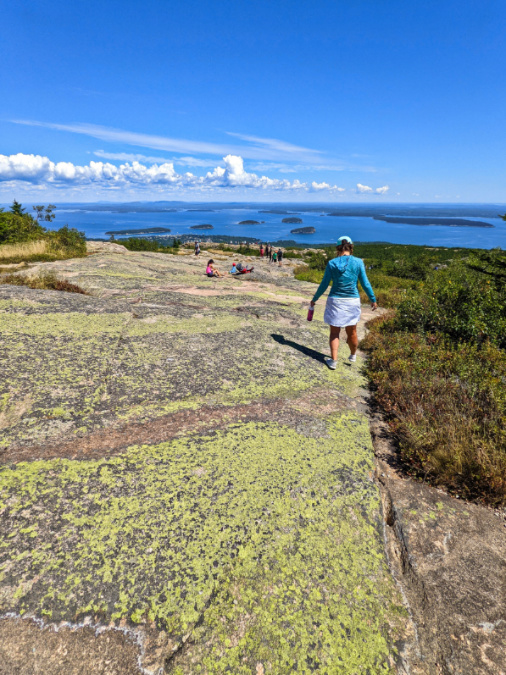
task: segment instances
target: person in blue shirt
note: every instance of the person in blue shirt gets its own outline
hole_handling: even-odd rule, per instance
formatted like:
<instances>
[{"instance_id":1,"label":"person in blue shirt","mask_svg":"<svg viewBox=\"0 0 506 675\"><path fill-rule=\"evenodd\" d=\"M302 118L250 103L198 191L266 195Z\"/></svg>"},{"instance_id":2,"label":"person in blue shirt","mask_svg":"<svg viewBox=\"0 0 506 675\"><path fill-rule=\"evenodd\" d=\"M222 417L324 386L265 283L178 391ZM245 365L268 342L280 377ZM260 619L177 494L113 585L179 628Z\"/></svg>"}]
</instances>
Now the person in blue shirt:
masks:
<instances>
[{"instance_id":1,"label":"person in blue shirt","mask_svg":"<svg viewBox=\"0 0 506 675\"><path fill-rule=\"evenodd\" d=\"M324 361L331 370L336 370L340 334L341 328L345 328L347 336L347 342L350 349L348 360L352 363L356 361L356 353L358 346L357 325L361 315L361 306L358 285L359 281L370 301L372 309L377 309L376 298L367 276L363 260L353 256L353 243L350 237L344 235L338 239L337 250L337 256L327 264L323 278L311 302L312 308L332 281L332 286L327 301L324 316L324 322L330 326L330 336L329 340L331 356Z\"/></svg>"}]
</instances>

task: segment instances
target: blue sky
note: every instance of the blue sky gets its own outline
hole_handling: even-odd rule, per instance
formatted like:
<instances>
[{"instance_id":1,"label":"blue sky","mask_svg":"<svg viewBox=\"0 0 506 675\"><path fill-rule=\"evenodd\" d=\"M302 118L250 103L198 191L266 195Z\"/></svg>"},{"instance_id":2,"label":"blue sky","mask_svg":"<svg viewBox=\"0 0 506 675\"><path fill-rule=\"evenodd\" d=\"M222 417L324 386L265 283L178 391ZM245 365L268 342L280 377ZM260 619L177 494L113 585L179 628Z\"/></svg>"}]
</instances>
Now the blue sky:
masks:
<instances>
[{"instance_id":1,"label":"blue sky","mask_svg":"<svg viewBox=\"0 0 506 675\"><path fill-rule=\"evenodd\" d=\"M506 144L505 37L506 3L502 0L412 0L261 1L87 0L26 0L3 4L0 79L0 202L16 199L93 200L163 199L352 202L506 202Z\"/></svg>"}]
</instances>

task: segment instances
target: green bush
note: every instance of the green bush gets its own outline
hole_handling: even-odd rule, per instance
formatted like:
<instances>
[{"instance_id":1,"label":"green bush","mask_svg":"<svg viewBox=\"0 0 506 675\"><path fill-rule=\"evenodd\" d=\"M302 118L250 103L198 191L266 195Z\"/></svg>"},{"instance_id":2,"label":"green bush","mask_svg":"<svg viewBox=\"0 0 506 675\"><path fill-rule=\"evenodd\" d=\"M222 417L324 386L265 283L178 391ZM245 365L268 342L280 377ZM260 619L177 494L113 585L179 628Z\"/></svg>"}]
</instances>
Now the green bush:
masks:
<instances>
[{"instance_id":1,"label":"green bush","mask_svg":"<svg viewBox=\"0 0 506 675\"><path fill-rule=\"evenodd\" d=\"M0 244L12 244L35 240L43 238L46 232L45 228L38 223L30 214L21 214L10 212L0 212Z\"/></svg>"},{"instance_id":2,"label":"green bush","mask_svg":"<svg viewBox=\"0 0 506 675\"><path fill-rule=\"evenodd\" d=\"M418 258L412 259L403 258L397 261L386 261L382 264L381 268L386 274L400 278L416 280L422 281L426 279L434 267L437 261L432 257L425 255L420 255Z\"/></svg>"},{"instance_id":3,"label":"green bush","mask_svg":"<svg viewBox=\"0 0 506 675\"><path fill-rule=\"evenodd\" d=\"M71 253L76 256L82 256L86 254L86 243L85 234L74 228L70 228L66 225L59 229L59 230L47 232L46 235L49 239L50 243L50 248L54 251L62 251Z\"/></svg>"},{"instance_id":4,"label":"green bush","mask_svg":"<svg viewBox=\"0 0 506 675\"><path fill-rule=\"evenodd\" d=\"M123 245L129 250L134 251L143 251L167 253L177 253L181 245L180 240L176 239L173 240L172 246L166 245L159 241L151 240L141 237L131 237L127 239L116 240L116 243Z\"/></svg>"},{"instance_id":5,"label":"green bush","mask_svg":"<svg viewBox=\"0 0 506 675\"><path fill-rule=\"evenodd\" d=\"M412 294L399 304L396 320L396 329L419 333L435 333L444 335L454 342L471 342L480 344L488 340L502 348L506 348L506 288L499 272L495 274L480 268L481 257L472 254L468 260L453 263L446 269L434 272L420 290ZM499 264L505 255L499 252L495 254L495 261Z\"/></svg>"},{"instance_id":6,"label":"green bush","mask_svg":"<svg viewBox=\"0 0 506 675\"><path fill-rule=\"evenodd\" d=\"M157 252L161 249L165 248L157 242L143 238L137 237L130 237L132 238L118 240L117 242L125 247L129 250L136 251L148 251Z\"/></svg>"}]
</instances>

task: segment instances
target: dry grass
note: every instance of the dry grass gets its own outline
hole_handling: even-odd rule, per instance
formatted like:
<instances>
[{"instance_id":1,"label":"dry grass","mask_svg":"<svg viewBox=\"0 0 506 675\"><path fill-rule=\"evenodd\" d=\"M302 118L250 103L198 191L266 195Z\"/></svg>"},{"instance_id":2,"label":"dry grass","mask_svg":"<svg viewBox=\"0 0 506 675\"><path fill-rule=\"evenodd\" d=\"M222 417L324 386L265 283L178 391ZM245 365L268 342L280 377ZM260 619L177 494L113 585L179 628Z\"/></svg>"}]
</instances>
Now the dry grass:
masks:
<instances>
[{"instance_id":1,"label":"dry grass","mask_svg":"<svg viewBox=\"0 0 506 675\"><path fill-rule=\"evenodd\" d=\"M238 255L234 252L228 251L224 251L220 249L219 249L208 248L204 250L210 255L232 257Z\"/></svg>"},{"instance_id":2,"label":"dry grass","mask_svg":"<svg viewBox=\"0 0 506 675\"><path fill-rule=\"evenodd\" d=\"M58 279L54 273L48 272L32 276L26 275L8 274L0 276L0 284L5 284L22 286L26 286L33 289L42 289L53 290L83 294L88 294L85 290L80 287L65 280Z\"/></svg>"},{"instance_id":3,"label":"dry grass","mask_svg":"<svg viewBox=\"0 0 506 675\"><path fill-rule=\"evenodd\" d=\"M46 240L39 240L13 244L5 244L0 246L0 261L7 263L11 261L16 261L21 258L24 259L36 256L47 255L50 253L49 248L49 242Z\"/></svg>"},{"instance_id":4,"label":"dry grass","mask_svg":"<svg viewBox=\"0 0 506 675\"><path fill-rule=\"evenodd\" d=\"M39 262L41 261L48 262L82 256L81 252L74 247L67 247L55 246L55 240L41 239L39 240L13 244L4 244L0 245L0 264L12 264L26 262Z\"/></svg>"}]
</instances>

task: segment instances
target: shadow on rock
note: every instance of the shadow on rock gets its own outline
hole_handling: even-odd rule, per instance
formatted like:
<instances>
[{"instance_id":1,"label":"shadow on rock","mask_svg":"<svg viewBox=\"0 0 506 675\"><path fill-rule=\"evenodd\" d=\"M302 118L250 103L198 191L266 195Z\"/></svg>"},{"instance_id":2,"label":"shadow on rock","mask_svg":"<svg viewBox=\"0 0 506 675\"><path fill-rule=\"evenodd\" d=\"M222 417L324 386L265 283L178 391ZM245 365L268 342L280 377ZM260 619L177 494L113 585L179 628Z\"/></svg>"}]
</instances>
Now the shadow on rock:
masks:
<instances>
[{"instance_id":1,"label":"shadow on rock","mask_svg":"<svg viewBox=\"0 0 506 675\"><path fill-rule=\"evenodd\" d=\"M325 363L325 356L320 352L285 338L283 335L275 334L270 334L273 340L282 345L287 345L297 350L306 356L312 358L321 363Z\"/></svg>"}]
</instances>

